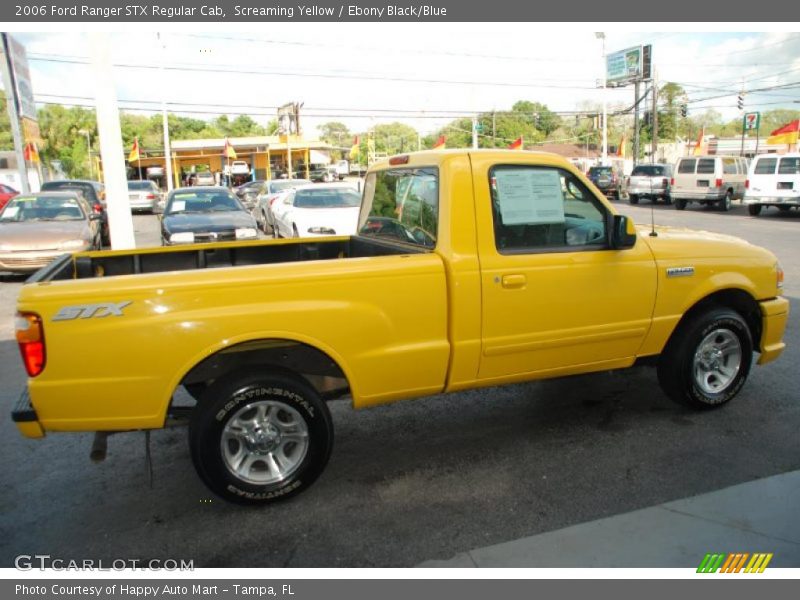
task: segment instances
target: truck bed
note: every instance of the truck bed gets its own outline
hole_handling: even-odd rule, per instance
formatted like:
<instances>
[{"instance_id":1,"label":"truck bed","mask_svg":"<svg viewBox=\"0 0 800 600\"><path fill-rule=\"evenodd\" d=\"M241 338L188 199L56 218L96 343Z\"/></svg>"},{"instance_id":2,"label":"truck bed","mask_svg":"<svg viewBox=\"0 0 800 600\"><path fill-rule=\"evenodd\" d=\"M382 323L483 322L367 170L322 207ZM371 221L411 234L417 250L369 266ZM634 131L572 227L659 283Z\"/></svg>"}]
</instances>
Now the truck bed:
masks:
<instances>
[{"instance_id":1,"label":"truck bed","mask_svg":"<svg viewBox=\"0 0 800 600\"><path fill-rule=\"evenodd\" d=\"M346 238L330 238L312 241L305 239L278 242L270 240L255 242L226 243L119 251L94 252L63 256L29 278L30 283L59 280L78 279L201 269L349 258L424 253L425 249L399 244L394 244L358 236Z\"/></svg>"}]
</instances>

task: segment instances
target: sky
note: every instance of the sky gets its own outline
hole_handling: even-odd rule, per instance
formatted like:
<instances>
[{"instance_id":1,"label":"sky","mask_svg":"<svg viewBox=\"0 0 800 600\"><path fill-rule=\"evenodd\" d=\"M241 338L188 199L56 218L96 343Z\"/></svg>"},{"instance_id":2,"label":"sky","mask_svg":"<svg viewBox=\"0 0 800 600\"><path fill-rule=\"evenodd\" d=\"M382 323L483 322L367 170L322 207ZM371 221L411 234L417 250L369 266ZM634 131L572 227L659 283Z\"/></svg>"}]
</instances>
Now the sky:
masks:
<instances>
[{"instance_id":1,"label":"sky","mask_svg":"<svg viewBox=\"0 0 800 600\"><path fill-rule=\"evenodd\" d=\"M702 31L702 25L684 25L660 32L655 24L630 24L440 23L265 23L247 26L185 24L162 29L160 44L154 25L136 25L109 33L115 85L121 107L134 106L155 110L164 99L172 112L208 119L214 112L247 113L263 124L274 117L277 106L290 102L304 102L300 120L307 135L314 135L316 126L329 121L344 122L352 132L366 131L373 124L400 121L428 134L455 118L493 110L508 110L518 99L542 102L555 111L577 111L602 102L603 43L595 31L604 30L607 54L641 44L652 44L657 80L679 82L687 91L690 115L712 107L728 119L738 116L736 92L800 82L800 32L787 30L755 32ZM90 64L90 41L88 33L54 30L47 32L12 32L27 47L36 101L92 104L95 85ZM746 93L746 111L800 107L800 83L792 88ZM633 86L606 90L608 106L631 106L634 97Z\"/></svg>"}]
</instances>

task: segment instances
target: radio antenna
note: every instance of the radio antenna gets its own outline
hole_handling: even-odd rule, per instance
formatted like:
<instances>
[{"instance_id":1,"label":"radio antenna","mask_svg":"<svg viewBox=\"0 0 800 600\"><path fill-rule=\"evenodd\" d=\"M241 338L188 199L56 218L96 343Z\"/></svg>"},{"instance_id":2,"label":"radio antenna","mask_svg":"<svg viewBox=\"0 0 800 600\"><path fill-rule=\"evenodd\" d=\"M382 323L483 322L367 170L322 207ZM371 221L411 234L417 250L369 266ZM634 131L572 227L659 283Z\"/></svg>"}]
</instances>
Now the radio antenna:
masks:
<instances>
[{"instance_id":1,"label":"radio antenna","mask_svg":"<svg viewBox=\"0 0 800 600\"><path fill-rule=\"evenodd\" d=\"M655 229L654 218L654 209L655 199L654 199L652 200L651 201L651 231L649 235L651 237L657 237L658 235Z\"/></svg>"}]
</instances>

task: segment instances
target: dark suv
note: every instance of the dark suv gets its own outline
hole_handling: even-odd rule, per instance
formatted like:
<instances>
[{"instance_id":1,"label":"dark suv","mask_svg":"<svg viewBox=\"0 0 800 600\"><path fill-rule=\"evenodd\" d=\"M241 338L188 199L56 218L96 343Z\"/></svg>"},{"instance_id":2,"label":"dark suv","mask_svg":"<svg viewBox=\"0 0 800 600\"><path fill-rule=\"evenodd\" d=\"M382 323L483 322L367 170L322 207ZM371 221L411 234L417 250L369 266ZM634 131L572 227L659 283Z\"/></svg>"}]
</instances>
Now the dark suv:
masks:
<instances>
[{"instance_id":1,"label":"dark suv","mask_svg":"<svg viewBox=\"0 0 800 600\"><path fill-rule=\"evenodd\" d=\"M596 166L590 168L587 174L588 178L594 183L597 188L607 196L612 196L619 200L621 196L621 179L611 166Z\"/></svg>"}]
</instances>

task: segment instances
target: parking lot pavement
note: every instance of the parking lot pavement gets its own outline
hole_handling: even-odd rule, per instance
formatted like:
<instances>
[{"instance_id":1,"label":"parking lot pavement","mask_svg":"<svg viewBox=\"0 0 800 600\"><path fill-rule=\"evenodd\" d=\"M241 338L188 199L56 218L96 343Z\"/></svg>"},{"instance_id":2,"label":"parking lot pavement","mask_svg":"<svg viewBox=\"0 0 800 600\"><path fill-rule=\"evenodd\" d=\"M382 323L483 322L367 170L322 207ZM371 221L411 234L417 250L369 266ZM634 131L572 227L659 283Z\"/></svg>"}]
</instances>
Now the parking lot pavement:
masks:
<instances>
[{"instance_id":1,"label":"parking lot pavement","mask_svg":"<svg viewBox=\"0 0 800 600\"><path fill-rule=\"evenodd\" d=\"M38 553L67 558L184 558L206 567L330 567L411 566L619 515L800 469L800 406L797 395L800 348L800 256L796 253L800 212L750 217L737 205L731 213L656 206L653 212L657 223L732 233L775 251L787 272L786 293L794 311L786 333L787 350L778 362L755 368L738 398L720 410L698 413L673 404L660 392L653 369L633 369L438 396L354 412L345 400L331 403L337 438L329 468L308 492L291 500L256 510L232 506L213 499L193 472L183 429L156 431L152 437L154 484L150 489L145 469L144 435L136 431L112 436L105 463L89 463L90 434L52 434L41 440L23 439L7 417L0 421L0 452L5 458L0 475L0 566L12 566L15 555ZM13 335L14 304L22 278L0 277L0 408L7 416L25 381ZM157 239L157 218L145 215L133 218L138 239ZM650 207L615 203L639 222L650 222ZM668 549L652 557L669 561ZM638 528L636 536L655 535ZM615 538L617 544L636 542Z\"/></svg>"}]
</instances>

